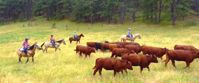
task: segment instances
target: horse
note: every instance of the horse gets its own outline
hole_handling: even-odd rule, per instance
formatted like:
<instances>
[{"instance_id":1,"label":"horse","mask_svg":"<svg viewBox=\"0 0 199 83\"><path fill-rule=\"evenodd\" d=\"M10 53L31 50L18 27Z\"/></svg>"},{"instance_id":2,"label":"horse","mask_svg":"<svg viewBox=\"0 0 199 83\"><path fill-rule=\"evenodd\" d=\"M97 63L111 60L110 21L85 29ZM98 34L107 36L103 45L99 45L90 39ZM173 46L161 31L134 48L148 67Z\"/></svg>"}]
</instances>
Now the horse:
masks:
<instances>
[{"instance_id":1,"label":"horse","mask_svg":"<svg viewBox=\"0 0 199 83\"><path fill-rule=\"evenodd\" d=\"M36 49L42 50L42 48L36 43L35 43L31 46L30 46L27 52L27 54L26 54L22 51L19 49L17 52L17 53L19 57L19 63L21 63L21 58L23 57L27 57L27 59L26 63L28 63L29 59L29 57L32 57L32 61L34 64L34 57Z\"/></svg>"},{"instance_id":2,"label":"horse","mask_svg":"<svg viewBox=\"0 0 199 83\"><path fill-rule=\"evenodd\" d=\"M77 39L73 38L75 37L70 37L69 39L71 45L72 41L77 41L75 42L80 43L81 37L85 37L83 36L85 35L82 34L78 35Z\"/></svg>"},{"instance_id":3,"label":"horse","mask_svg":"<svg viewBox=\"0 0 199 83\"><path fill-rule=\"evenodd\" d=\"M64 39L59 39L61 40L55 41L55 46L51 45L53 44L49 42L45 42L41 45L42 49L44 45L43 53L44 52L46 51L47 54L47 49L50 48L55 48L55 52L58 50L56 49L62 50L59 48L62 43L65 45L66 45L66 43Z\"/></svg>"},{"instance_id":4,"label":"horse","mask_svg":"<svg viewBox=\"0 0 199 83\"><path fill-rule=\"evenodd\" d=\"M128 40L132 42L136 41L134 40L138 38L141 39L141 35L138 33L135 34L133 34L133 38L128 38L127 35L122 35L120 38L122 42L126 42L126 40Z\"/></svg>"}]
</instances>

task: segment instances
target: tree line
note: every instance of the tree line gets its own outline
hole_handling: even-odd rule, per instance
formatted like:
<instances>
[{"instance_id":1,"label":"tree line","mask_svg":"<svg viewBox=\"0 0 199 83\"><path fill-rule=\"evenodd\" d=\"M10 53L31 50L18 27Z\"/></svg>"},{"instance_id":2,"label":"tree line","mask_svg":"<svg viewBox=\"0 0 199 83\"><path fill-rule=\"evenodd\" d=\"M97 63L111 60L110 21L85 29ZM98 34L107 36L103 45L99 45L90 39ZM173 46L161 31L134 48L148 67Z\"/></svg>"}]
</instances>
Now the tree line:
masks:
<instances>
[{"instance_id":1,"label":"tree line","mask_svg":"<svg viewBox=\"0 0 199 83\"><path fill-rule=\"evenodd\" d=\"M163 21L168 21L175 25L177 20L184 20L185 17L191 15L199 15L199 0L0 0L0 22L6 22L20 20L30 20L34 17L38 17L40 16L46 18L47 20L58 19L69 19L75 21L84 22L88 22L92 23L97 22L118 23L125 23L126 21L130 21L134 22L138 20L142 20L148 22L155 23L159 23Z\"/></svg>"}]
</instances>

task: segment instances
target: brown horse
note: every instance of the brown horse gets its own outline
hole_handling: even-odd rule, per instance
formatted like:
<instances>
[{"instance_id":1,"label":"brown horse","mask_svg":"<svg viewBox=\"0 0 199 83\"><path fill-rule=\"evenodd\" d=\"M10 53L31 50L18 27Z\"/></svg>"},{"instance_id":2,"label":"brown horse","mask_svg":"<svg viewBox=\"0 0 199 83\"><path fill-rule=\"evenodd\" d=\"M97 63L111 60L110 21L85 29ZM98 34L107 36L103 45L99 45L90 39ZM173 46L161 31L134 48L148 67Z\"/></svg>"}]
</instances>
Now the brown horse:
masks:
<instances>
[{"instance_id":1,"label":"brown horse","mask_svg":"<svg viewBox=\"0 0 199 83\"><path fill-rule=\"evenodd\" d=\"M74 37L70 37L69 40L71 44L72 42L73 41L77 41L75 42L80 43L81 37L85 37L83 36L85 35L81 34L77 36L79 37L76 39Z\"/></svg>"},{"instance_id":2,"label":"brown horse","mask_svg":"<svg viewBox=\"0 0 199 83\"><path fill-rule=\"evenodd\" d=\"M27 54L26 54L20 50L17 51L17 53L19 57L19 63L21 63L21 58L23 57L27 57L27 59L26 63L28 63L29 59L29 57L32 57L32 62L34 62L34 57L36 49L42 50L42 48L36 43L35 43L31 46L30 47L28 50Z\"/></svg>"},{"instance_id":3,"label":"brown horse","mask_svg":"<svg viewBox=\"0 0 199 83\"><path fill-rule=\"evenodd\" d=\"M43 47L44 46L43 52L45 52L45 50L47 54L47 50L49 48L55 48L55 51L57 51L57 49L62 50L59 48L62 43L65 45L66 45L66 43L64 39L60 39L62 40L59 40L55 42L55 46L51 45L53 44L49 42L45 42L40 46Z\"/></svg>"}]
</instances>

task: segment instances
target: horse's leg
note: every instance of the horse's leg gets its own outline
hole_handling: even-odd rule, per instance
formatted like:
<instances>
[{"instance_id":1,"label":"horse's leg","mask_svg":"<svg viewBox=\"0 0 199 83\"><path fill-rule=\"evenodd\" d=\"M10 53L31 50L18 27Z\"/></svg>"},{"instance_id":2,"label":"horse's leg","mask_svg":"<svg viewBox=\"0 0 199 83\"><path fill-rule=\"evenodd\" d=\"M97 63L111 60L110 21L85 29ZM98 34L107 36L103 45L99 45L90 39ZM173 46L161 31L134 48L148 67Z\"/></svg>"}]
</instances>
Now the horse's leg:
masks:
<instances>
[{"instance_id":1,"label":"horse's leg","mask_svg":"<svg viewBox=\"0 0 199 83\"><path fill-rule=\"evenodd\" d=\"M28 63L29 59L29 57L28 55L26 63Z\"/></svg>"},{"instance_id":2,"label":"horse's leg","mask_svg":"<svg viewBox=\"0 0 199 83\"><path fill-rule=\"evenodd\" d=\"M45 50L47 54L47 48L48 50L47 46L45 49Z\"/></svg>"},{"instance_id":3,"label":"horse's leg","mask_svg":"<svg viewBox=\"0 0 199 83\"><path fill-rule=\"evenodd\" d=\"M45 48L43 49L42 47L43 54L45 52Z\"/></svg>"},{"instance_id":4,"label":"horse's leg","mask_svg":"<svg viewBox=\"0 0 199 83\"><path fill-rule=\"evenodd\" d=\"M22 56L19 56L19 63L21 63L21 60Z\"/></svg>"},{"instance_id":5,"label":"horse's leg","mask_svg":"<svg viewBox=\"0 0 199 83\"><path fill-rule=\"evenodd\" d=\"M57 48L60 50L61 50L59 47Z\"/></svg>"},{"instance_id":6,"label":"horse's leg","mask_svg":"<svg viewBox=\"0 0 199 83\"><path fill-rule=\"evenodd\" d=\"M57 50L57 48L55 48L55 53Z\"/></svg>"},{"instance_id":7,"label":"horse's leg","mask_svg":"<svg viewBox=\"0 0 199 83\"><path fill-rule=\"evenodd\" d=\"M32 56L32 61L34 64L34 56Z\"/></svg>"}]
</instances>

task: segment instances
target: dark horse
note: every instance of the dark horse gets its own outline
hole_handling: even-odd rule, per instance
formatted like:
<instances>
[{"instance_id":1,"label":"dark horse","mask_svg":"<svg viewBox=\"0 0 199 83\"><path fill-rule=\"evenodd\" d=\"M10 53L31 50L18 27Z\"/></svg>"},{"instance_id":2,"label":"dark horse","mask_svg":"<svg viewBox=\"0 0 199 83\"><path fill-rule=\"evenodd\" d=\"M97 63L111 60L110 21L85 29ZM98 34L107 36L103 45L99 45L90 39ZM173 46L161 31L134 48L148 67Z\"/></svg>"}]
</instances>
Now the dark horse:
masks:
<instances>
[{"instance_id":1,"label":"dark horse","mask_svg":"<svg viewBox=\"0 0 199 83\"><path fill-rule=\"evenodd\" d=\"M70 37L69 40L71 44L72 42L73 41L77 41L75 42L80 43L81 37L85 37L83 36L85 35L82 34L78 35L77 39L73 38L75 37Z\"/></svg>"},{"instance_id":2,"label":"dark horse","mask_svg":"<svg viewBox=\"0 0 199 83\"><path fill-rule=\"evenodd\" d=\"M29 59L29 57L32 57L32 62L34 62L34 57L36 49L42 50L42 48L36 43L35 43L31 46L30 47L28 50L28 53L26 55L23 51L19 50L18 49L17 53L19 57L19 63L21 63L21 58L23 57L27 57L27 59L26 63L28 63Z\"/></svg>"}]
</instances>

